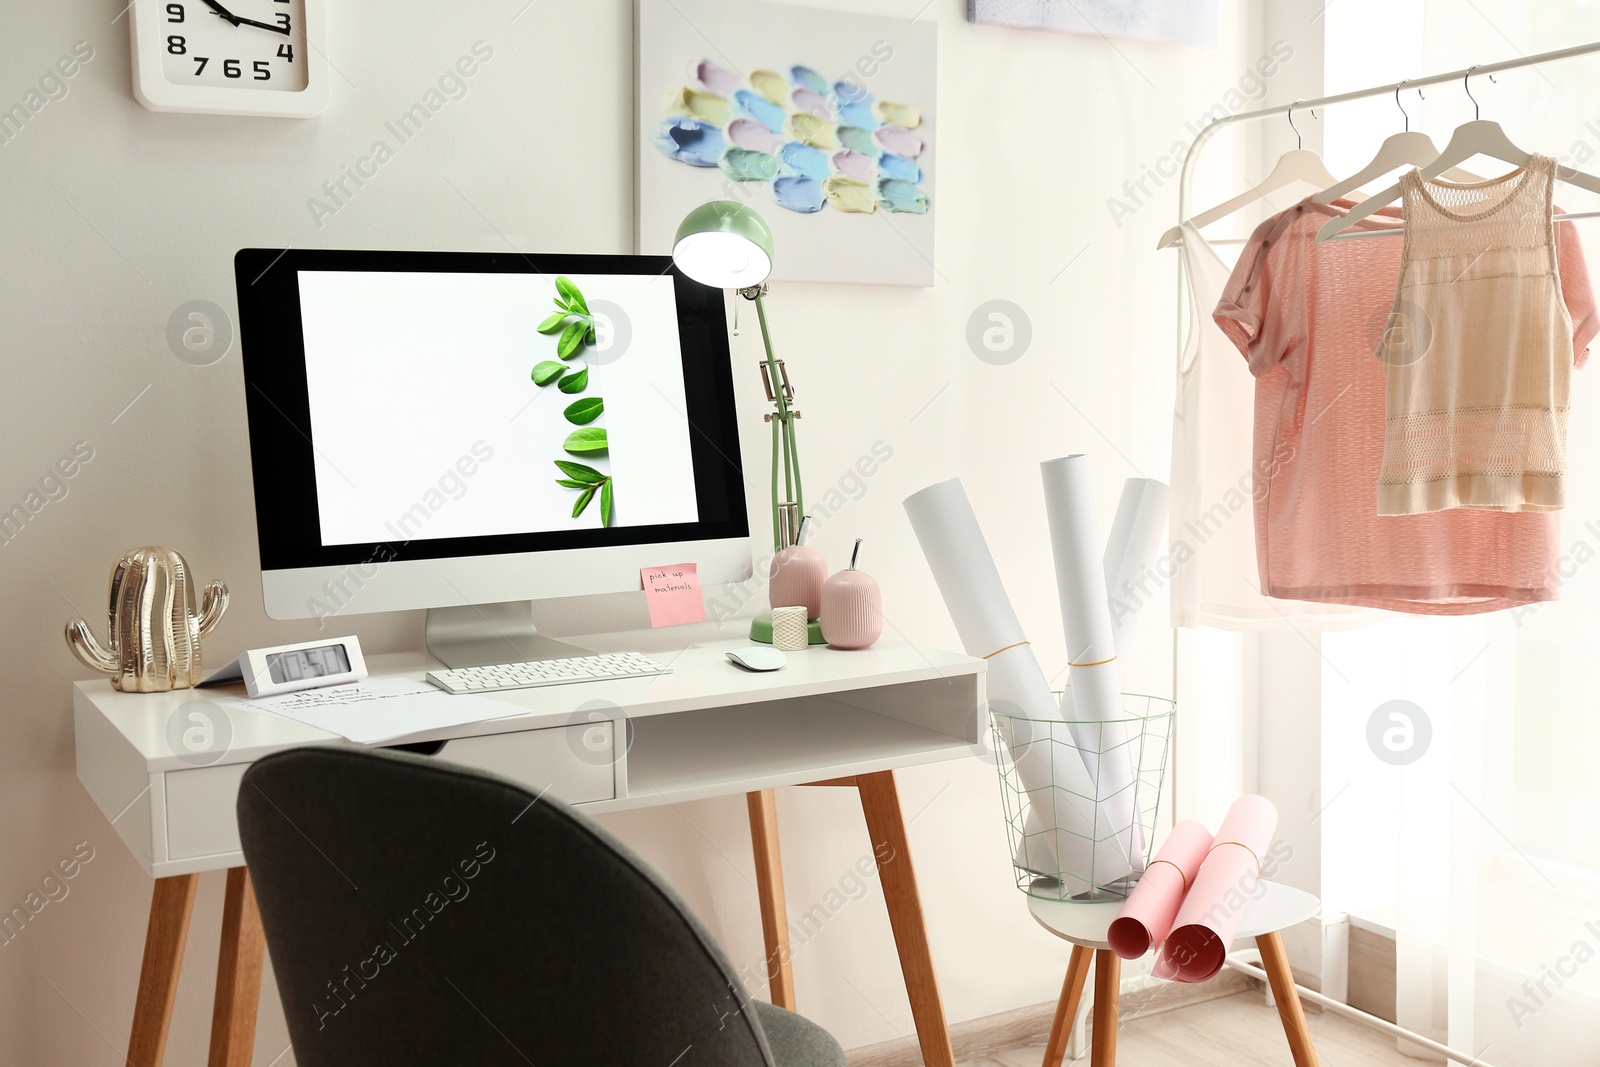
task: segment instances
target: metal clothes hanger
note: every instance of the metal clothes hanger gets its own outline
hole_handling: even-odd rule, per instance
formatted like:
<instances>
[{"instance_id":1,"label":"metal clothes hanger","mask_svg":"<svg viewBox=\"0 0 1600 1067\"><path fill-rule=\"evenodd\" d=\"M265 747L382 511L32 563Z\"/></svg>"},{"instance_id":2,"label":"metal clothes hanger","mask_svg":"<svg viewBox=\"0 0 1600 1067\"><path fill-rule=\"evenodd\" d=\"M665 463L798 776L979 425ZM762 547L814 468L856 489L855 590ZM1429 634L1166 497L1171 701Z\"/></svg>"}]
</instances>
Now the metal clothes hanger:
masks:
<instances>
[{"instance_id":1,"label":"metal clothes hanger","mask_svg":"<svg viewBox=\"0 0 1600 1067\"><path fill-rule=\"evenodd\" d=\"M1467 69L1462 81L1468 97L1474 103L1475 117L1473 121L1459 126L1438 158L1419 171L1423 181L1437 178L1457 164L1478 155L1483 155L1520 167L1528 166L1533 154L1513 144L1498 122L1481 119L1481 110L1470 89L1470 78L1476 66ZM1332 219L1322 227L1315 239L1319 242L1327 240L1401 197L1399 182L1367 199L1345 215ZM1557 167L1556 179L1565 183L1600 195L1600 178L1569 168ZM1559 219L1590 217L1597 213L1588 212L1555 216Z\"/></svg>"},{"instance_id":2,"label":"metal clothes hanger","mask_svg":"<svg viewBox=\"0 0 1600 1067\"><path fill-rule=\"evenodd\" d=\"M1187 224L1201 229L1250 205L1265 199L1273 193L1293 184L1301 183L1324 189L1338 181L1328 170L1321 156L1303 148L1303 139L1294 123L1293 111L1300 101L1288 109L1287 118L1297 138L1297 147L1280 156L1272 171L1258 184L1236 197L1188 220ZM1167 229L1158 242L1157 249L1171 248L1182 239L1183 230L1181 225Z\"/></svg>"},{"instance_id":3,"label":"metal clothes hanger","mask_svg":"<svg viewBox=\"0 0 1600 1067\"><path fill-rule=\"evenodd\" d=\"M1373 180L1402 167L1422 167L1437 161L1440 151L1428 135L1420 131L1409 131L1409 116L1400 100L1400 93L1406 82L1401 82L1395 89L1394 96L1395 102L1404 119L1404 131L1387 137L1370 163L1354 175L1323 190L1312 197L1313 201L1320 204L1330 204ZM1479 177L1459 168L1452 168L1443 174L1450 181L1465 183L1481 181ZM1419 100L1423 96L1419 88Z\"/></svg>"}]
</instances>

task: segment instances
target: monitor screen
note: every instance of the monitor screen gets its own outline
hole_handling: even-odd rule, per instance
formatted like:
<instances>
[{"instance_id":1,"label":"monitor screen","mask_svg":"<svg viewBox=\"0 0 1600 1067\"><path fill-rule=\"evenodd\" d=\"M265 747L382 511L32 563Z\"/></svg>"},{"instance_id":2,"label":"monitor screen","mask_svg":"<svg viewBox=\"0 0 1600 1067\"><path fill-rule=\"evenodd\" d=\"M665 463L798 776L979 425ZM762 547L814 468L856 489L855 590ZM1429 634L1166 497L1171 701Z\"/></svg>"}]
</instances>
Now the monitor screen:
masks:
<instances>
[{"instance_id":1,"label":"monitor screen","mask_svg":"<svg viewBox=\"0 0 1600 1067\"><path fill-rule=\"evenodd\" d=\"M722 293L680 276L665 257L246 249L236 257L242 344L263 574L363 564L487 559L637 546L748 539ZM619 583L592 551L584 558L595 578L583 591L611 591ZM411 607L441 598L438 582ZM537 594L509 589L508 600Z\"/></svg>"}]
</instances>

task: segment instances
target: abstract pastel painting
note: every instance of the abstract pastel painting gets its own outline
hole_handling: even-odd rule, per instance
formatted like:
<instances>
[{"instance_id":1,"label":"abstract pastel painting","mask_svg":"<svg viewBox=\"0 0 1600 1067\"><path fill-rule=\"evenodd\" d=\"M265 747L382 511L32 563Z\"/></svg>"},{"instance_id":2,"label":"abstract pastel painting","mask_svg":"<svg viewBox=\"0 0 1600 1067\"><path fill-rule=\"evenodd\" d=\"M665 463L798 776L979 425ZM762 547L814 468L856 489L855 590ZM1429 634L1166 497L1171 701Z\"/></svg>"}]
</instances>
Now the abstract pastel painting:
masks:
<instances>
[{"instance_id":1,"label":"abstract pastel painting","mask_svg":"<svg viewBox=\"0 0 1600 1067\"><path fill-rule=\"evenodd\" d=\"M934 279L936 25L930 20L908 20L738 0L637 0L637 250L648 255L668 253L679 221L693 208L713 198L748 203L763 215L775 234L774 280L929 286Z\"/></svg>"},{"instance_id":2,"label":"abstract pastel painting","mask_svg":"<svg viewBox=\"0 0 1600 1067\"><path fill-rule=\"evenodd\" d=\"M968 21L1024 28L1052 29L1086 35L1128 38L1211 48L1216 47L1218 31L1218 0L968 0Z\"/></svg>"}]
</instances>

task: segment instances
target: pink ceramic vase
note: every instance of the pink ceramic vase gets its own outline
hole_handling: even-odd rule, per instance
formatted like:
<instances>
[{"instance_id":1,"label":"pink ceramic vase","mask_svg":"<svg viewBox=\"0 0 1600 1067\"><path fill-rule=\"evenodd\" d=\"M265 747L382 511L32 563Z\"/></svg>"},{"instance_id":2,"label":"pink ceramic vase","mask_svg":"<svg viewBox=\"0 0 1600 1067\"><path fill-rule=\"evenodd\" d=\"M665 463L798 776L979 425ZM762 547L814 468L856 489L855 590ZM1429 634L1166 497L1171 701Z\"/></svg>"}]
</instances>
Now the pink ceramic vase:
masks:
<instances>
[{"instance_id":1,"label":"pink ceramic vase","mask_svg":"<svg viewBox=\"0 0 1600 1067\"><path fill-rule=\"evenodd\" d=\"M821 624L823 636L831 647L844 650L863 649L873 644L881 635L883 625L881 591L874 578L860 570L848 569L835 574L823 584Z\"/></svg>"},{"instance_id":2,"label":"pink ceramic vase","mask_svg":"<svg viewBox=\"0 0 1600 1067\"><path fill-rule=\"evenodd\" d=\"M769 604L773 607L800 605L806 606L808 620L817 620L822 613L822 589L827 575L825 558L819 549L803 545L793 545L782 550L773 557L769 570Z\"/></svg>"}]
</instances>

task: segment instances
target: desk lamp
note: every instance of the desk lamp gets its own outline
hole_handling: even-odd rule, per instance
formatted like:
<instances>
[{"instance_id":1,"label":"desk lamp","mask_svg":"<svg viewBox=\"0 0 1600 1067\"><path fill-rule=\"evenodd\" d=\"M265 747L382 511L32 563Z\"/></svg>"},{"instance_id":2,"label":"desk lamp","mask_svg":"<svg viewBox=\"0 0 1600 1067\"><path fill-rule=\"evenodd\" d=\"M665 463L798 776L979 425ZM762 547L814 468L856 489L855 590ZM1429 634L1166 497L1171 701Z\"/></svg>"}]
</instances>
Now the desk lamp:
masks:
<instances>
[{"instance_id":1,"label":"desk lamp","mask_svg":"<svg viewBox=\"0 0 1600 1067\"><path fill-rule=\"evenodd\" d=\"M735 201L717 199L692 210L678 228L672 252L673 262L687 277L709 286L733 290L755 304L766 356L760 365L767 398L776 409L763 417L772 425L773 452L771 480L771 504L774 553L778 553L798 543L805 506L793 422L801 413L791 407L794 394L783 362L774 356L763 303L773 263L773 237L768 225L756 211ZM770 641L770 617L758 620L752 630L753 639ZM821 643L820 626L813 620L814 643Z\"/></svg>"},{"instance_id":2,"label":"desk lamp","mask_svg":"<svg viewBox=\"0 0 1600 1067\"><path fill-rule=\"evenodd\" d=\"M775 552L798 538L798 528L792 525L804 514L803 495L792 421L799 415L790 406L793 396L783 361L775 360L763 305L773 261L773 241L770 229L757 211L734 201L720 200L707 203L689 212L678 229L672 253L674 264L691 279L716 288L732 289L755 304L765 350L765 359L761 366L764 388L775 409L764 418L773 425L771 504ZM782 473L783 493L779 490L779 469Z\"/></svg>"}]
</instances>

